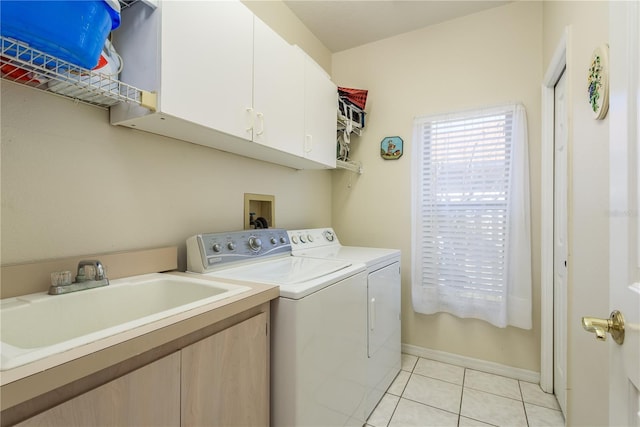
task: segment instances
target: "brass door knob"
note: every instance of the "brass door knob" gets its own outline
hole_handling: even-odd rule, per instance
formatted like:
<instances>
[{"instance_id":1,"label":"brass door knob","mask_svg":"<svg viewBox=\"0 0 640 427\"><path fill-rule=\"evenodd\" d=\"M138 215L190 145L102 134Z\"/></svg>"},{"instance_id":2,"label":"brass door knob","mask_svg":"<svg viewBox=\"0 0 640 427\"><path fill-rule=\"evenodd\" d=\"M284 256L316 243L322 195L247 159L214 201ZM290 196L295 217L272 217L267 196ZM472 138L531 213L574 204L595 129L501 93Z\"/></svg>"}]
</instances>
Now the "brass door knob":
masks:
<instances>
[{"instance_id":1,"label":"brass door knob","mask_svg":"<svg viewBox=\"0 0 640 427\"><path fill-rule=\"evenodd\" d=\"M624 318L621 312L614 310L608 319L589 317L582 317L582 326L586 331L595 333L596 339L604 341L606 340L606 332L610 333L614 341L618 344L623 344L624 340Z\"/></svg>"}]
</instances>

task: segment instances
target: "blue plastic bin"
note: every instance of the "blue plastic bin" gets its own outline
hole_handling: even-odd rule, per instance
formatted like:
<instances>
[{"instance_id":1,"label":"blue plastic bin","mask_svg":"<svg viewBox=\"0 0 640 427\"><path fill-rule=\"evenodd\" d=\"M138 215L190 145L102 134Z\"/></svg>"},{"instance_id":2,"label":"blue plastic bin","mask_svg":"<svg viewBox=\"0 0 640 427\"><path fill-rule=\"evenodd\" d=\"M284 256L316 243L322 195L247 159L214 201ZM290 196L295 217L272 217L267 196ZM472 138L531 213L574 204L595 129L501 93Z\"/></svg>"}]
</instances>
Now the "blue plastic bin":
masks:
<instances>
[{"instance_id":1,"label":"blue plastic bin","mask_svg":"<svg viewBox=\"0 0 640 427\"><path fill-rule=\"evenodd\" d=\"M120 25L120 7L117 0L99 0L95 1L83 0L60 1L0 0L0 34L24 42L33 48L84 68L91 69L97 65L100 54L110 31ZM34 61L41 65L44 61L35 58ZM25 55L21 55L21 59L32 60ZM7 53L15 55L16 51Z\"/></svg>"}]
</instances>

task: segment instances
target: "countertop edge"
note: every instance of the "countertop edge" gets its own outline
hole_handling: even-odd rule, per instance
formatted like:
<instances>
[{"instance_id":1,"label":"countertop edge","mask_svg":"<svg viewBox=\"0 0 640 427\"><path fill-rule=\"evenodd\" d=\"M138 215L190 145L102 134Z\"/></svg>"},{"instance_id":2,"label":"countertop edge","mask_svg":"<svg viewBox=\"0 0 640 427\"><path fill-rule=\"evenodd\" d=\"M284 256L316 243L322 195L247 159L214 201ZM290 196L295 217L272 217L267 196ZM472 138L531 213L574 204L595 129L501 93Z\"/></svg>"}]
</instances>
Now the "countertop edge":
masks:
<instances>
[{"instance_id":1,"label":"countertop edge","mask_svg":"<svg viewBox=\"0 0 640 427\"><path fill-rule=\"evenodd\" d=\"M279 287L260 284L246 284L251 290L229 298L213 302L189 317L133 337L125 337L119 340L113 338L102 340L110 343L98 342L87 345L80 351L75 351L73 355L58 355L38 364L37 362L5 371L0 374L3 379L0 388L0 398L1 412L61 387L178 340L188 335L231 318L266 303L279 296ZM188 273L172 272L166 274L194 276ZM198 279L210 280L206 276L198 275Z\"/></svg>"}]
</instances>

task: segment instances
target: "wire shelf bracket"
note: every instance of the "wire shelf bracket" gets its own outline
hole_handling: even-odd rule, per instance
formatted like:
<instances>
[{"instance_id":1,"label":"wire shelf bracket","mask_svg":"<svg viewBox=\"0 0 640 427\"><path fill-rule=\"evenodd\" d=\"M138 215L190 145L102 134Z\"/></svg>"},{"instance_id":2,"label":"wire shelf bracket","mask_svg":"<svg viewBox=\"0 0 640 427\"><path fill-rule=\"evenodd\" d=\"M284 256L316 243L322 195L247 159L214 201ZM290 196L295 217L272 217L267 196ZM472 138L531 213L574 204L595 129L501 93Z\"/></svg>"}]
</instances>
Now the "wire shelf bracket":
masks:
<instances>
[{"instance_id":1,"label":"wire shelf bracket","mask_svg":"<svg viewBox=\"0 0 640 427\"><path fill-rule=\"evenodd\" d=\"M336 167L339 169L344 169L350 171L359 175L363 175L363 167L361 162L347 161L340 160L336 160Z\"/></svg>"}]
</instances>

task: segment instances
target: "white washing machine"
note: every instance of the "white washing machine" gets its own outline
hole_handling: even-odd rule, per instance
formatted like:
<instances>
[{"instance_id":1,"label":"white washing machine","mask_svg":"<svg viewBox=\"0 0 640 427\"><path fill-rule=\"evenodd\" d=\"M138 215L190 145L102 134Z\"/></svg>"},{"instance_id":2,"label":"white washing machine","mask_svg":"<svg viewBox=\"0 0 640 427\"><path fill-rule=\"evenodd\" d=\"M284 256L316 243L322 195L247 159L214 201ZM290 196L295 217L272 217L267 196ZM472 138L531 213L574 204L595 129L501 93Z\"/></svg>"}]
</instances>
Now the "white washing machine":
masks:
<instances>
[{"instance_id":1,"label":"white washing machine","mask_svg":"<svg viewBox=\"0 0 640 427\"><path fill-rule=\"evenodd\" d=\"M364 331L366 327L366 266L360 262L292 257L290 243L286 230L266 229L223 233L200 234L187 239L188 271L205 274L220 280L280 285L280 297L271 303L271 425L275 427L288 426L362 426L365 421L362 410L367 397L367 389L364 381L367 343Z\"/></svg>"},{"instance_id":2,"label":"white washing machine","mask_svg":"<svg viewBox=\"0 0 640 427\"><path fill-rule=\"evenodd\" d=\"M366 420L399 372L401 367L401 326L400 322L401 302L400 250L391 249L345 246L341 245L337 236L331 227L318 229L288 231L294 256L330 260L334 261L338 260L365 264L367 277L367 311L366 315L367 329L367 347L366 374L367 395L363 408L364 412L363 416Z\"/></svg>"}]
</instances>

